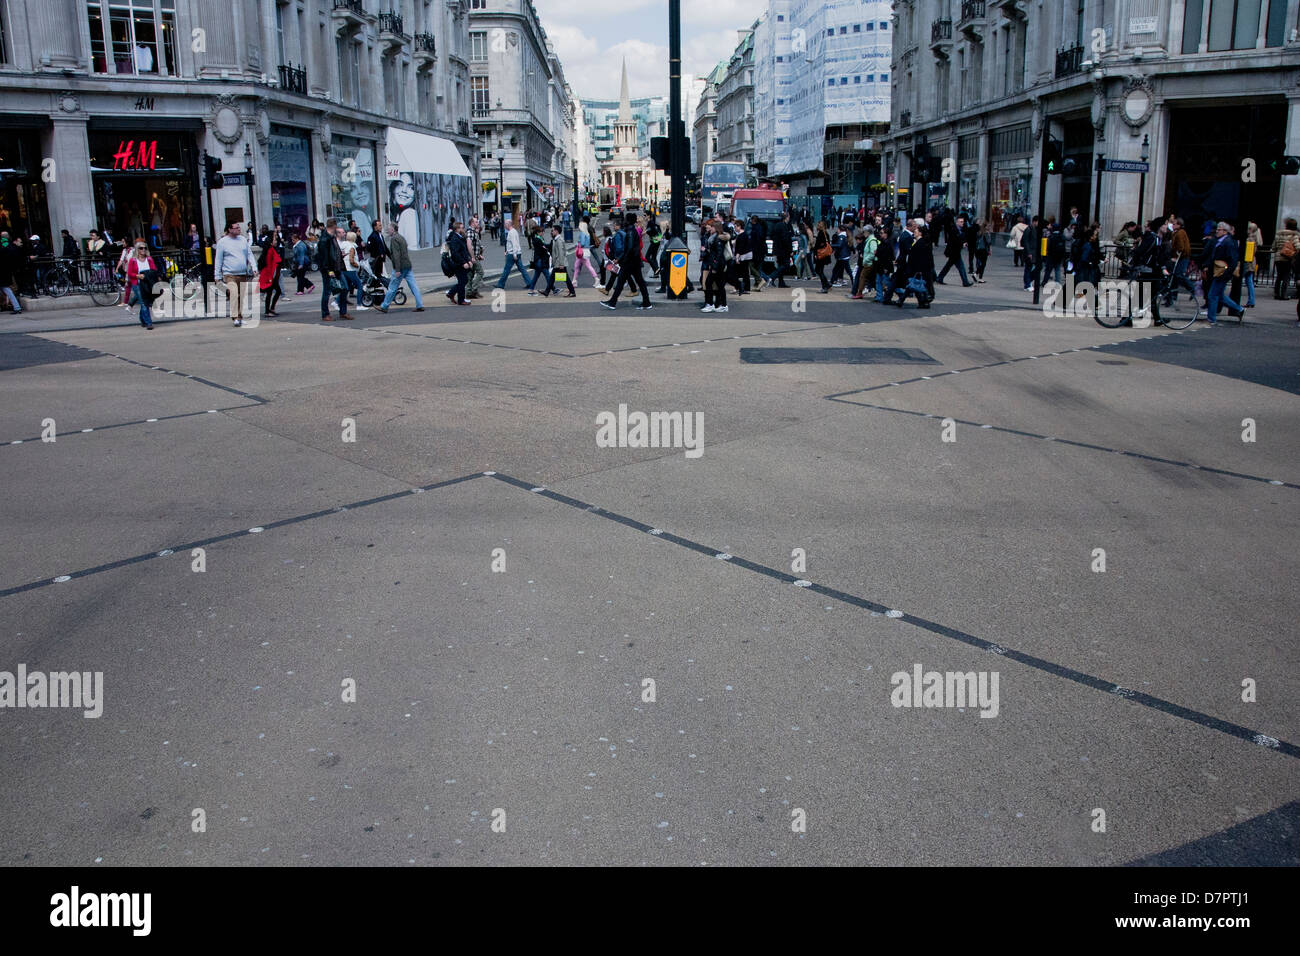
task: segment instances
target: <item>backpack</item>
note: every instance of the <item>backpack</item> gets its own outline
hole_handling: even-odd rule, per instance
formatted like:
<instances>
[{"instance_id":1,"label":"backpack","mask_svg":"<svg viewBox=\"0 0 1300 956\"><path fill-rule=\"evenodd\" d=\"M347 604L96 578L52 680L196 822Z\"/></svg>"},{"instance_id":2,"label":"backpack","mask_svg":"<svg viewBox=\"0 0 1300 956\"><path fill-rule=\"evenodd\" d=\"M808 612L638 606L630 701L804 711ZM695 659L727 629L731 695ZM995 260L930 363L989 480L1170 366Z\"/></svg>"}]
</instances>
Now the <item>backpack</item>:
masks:
<instances>
[{"instance_id":1,"label":"backpack","mask_svg":"<svg viewBox=\"0 0 1300 956\"><path fill-rule=\"evenodd\" d=\"M1054 260L1064 258L1065 247L1064 238L1060 232L1053 231L1048 240L1048 256Z\"/></svg>"},{"instance_id":2,"label":"backpack","mask_svg":"<svg viewBox=\"0 0 1300 956\"><path fill-rule=\"evenodd\" d=\"M625 254L626 250L626 239L624 231L620 230L613 235L610 241L610 257L621 261Z\"/></svg>"},{"instance_id":3,"label":"backpack","mask_svg":"<svg viewBox=\"0 0 1300 956\"><path fill-rule=\"evenodd\" d=\"M1294 239L1288 239L1279 251L1279 255L1283 258L1290 259L1294 258L1297 252L1297 247Z\"/></svg>"}]
</instances>

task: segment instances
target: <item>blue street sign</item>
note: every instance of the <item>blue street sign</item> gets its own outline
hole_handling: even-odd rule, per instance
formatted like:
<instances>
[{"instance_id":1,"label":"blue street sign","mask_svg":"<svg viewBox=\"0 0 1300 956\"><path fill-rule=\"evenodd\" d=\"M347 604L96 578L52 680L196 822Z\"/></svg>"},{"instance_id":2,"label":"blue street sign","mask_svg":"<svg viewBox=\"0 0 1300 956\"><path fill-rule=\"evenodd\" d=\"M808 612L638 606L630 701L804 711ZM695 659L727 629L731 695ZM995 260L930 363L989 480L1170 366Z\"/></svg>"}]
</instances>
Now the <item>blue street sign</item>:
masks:
<instances>
[{"instance_id":1,"label":"blue street sign","mask_svg":"<svg viewBox=\"0 0 1300 956\"><path fill-rule=\"evenodd\" d=\"M1150 171L1149 163L1140 161L1130 161L1109 159L1105 161L1105 170L1115 172L1124 172L1145 173Z\"/></svg>"}]
</instances>

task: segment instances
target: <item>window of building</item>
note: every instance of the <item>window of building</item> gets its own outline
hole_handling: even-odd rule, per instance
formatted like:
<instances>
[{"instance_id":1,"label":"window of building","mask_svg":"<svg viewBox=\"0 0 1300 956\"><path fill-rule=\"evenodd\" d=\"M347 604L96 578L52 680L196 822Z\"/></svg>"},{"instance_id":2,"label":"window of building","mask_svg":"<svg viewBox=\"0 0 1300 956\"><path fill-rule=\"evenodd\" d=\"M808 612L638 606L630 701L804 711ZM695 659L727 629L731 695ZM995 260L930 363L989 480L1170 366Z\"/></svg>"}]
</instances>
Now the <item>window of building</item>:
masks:
<instances>
[{"instance_id":1,"label":"window of building","mask_svg":"<svg viewBox=\"0 0 1300 956\"><path fill-rule=\"evenodd\" d=\"M859 75L855 75L853 79L854 79L854 84L860 84L861 82L861 76Z\"/></svg>"},{"instance_id":2,"label":"window of building","mask_svg":"<svg viewBox=\"0 0 1300 956\"><path fill-rule=\"evenodd\" d=\"M488 58L487 55L487 35L486 31L471 31L469 34L469 40L470 54L469 58L471 62L486 62Z\"/></svg>"},{"instance_id":3,"label":"window of building","mask_svg":"<svg viewBox=\"0 0 1300 956\"><path fill-rule=\"evenodd\" d=\"M865 24L865 31L874 31L875 27L875 22L869 22Z\"/></svg>"},{"instance_id":4,"label":"window of building","mask_svg":"<svg viewBox=\"0 0 1300 956\"><path fill-rule=\"evenodd\" d=\"M847 85L847 77L840 77L840 85L842 86Z\"/></svg>"},{"instance_id":5,"label":"window of building","mask_svg":"<svg viewBox=\"0 0 1300 956\"><path fill-rule=\"evenodd\" d=\"M1076 0L1076 44L1082 46L1084 42L1086 14L1086 0Z\"/></svg>"},{"instance_id":6,"label":"window of building","mask_svg":"<svg viewBox=\"0 0 1300 956\"><path fill-rule=\"evenodd\" d=\"M420 124L426 126L434 126L433 108L434 102L432 83L432 74L428 71L422 71L417 74L417 100L420 112L419 119Z\"/></svg>"},{"instance_id":7,"label":"window of building","mask_svg":"<svg viewBox=\"0 0 1300 956\"><path fill-rule=\"evenodd\" d=\"M1209 0L1208 31L1206 49L1210 52L1255 49L1258 39L1265 0ZM1199 52L1205 0L1188 0L1184 16L1183 52ZM1281 45L1285 28L1285 3L1280 0L1268 0L1269 4L1265 38L1266 46Z\"/></svg>"},{"instance_id":8,"label":"window of building","mask_svg":"<svg viewBox=\"0 0 1300 956\"><path fill-rule=\"evenodd\" d=\"M839 29L840 35L847 35L847 27L842 25Z\"/></svg>"},{"instance_id":9,"label":"window of building","mask_svg":"<svg viewBox=\"0 0 1300 956\"><path fill-rule=\"evenodd\" d=\"M783 57L782 55L778 55L777 57L776 55L776 62L785 62L783 61Z\"/></svg>"},{"instance_id":10,"label":"window of building","mask_svg":"<svg viewBox=\"0 0 1300 956\"><path fill-rule=\"evenodd\" d=\"M87 0L87 11L90 30L92 67L93 72L133 75L176 75L176 23L175 0Z\"/></svg>"},{"instance_id":11,"label":"window of building","mask_svg":"<svg viewBox=\"0 0 1300 956\"><path fill-rule=\"evenodd\" d=\"M282 4L277 4L275 9L276 41L278 58L277 62L279 66L287 64L285 48L285 8Z\"/></svg>"},{"instance_id":12,"label":"window of building","mask_svg":"<svg viewBox=\"0 0 1300 956\"><path fill-rule=\"evenodd\" d=\"M827 29L827 36L834 36L834 28L833 27Z\"/></svg>"},{"instance_id":13,"label":"window of building","mask_svg":"<svg viewBox=\"0 0 1300 956\"><path fill-rule=\"evenodd\" d=\"M469 6L471 10L483 10L487 9L487 0L470 0Z\"/></svg>"},{"instance_id":14,"label":"window of building","mask_svg":"<svg viewBox=\"0 0 1300 956\"><path fill-rule=\"evenodd\" d=\"M889 29L889 23L886 21L879 21L879 29L884 31Z\"/></svg>"},{"instance_id":15,"label":"window of building","mask_svg":"<svg viewBox=\"0 0 1300 956\"><path fill-rule=\"evenodd\" d=\"M832 87L836 84L834 78L828 78L827 83L828 87Z\"/></svg>"},{"instance_id":16,"label":"window of building","mask_svg":"<svg viewBox=\"0 0 1300 956\"><path fill-rule=\"evenodd\" d=\"M491 110L489 77L485 76L473 76L471 81L472 109L476 115L484 115Z\"/></svg>"},{"instance_id":17,"label":"window of building","mask_svg":"<svg viewBox=\"0 0 1300 956\"><path fill-rule=\"evenodd\" d=\"M888 74L879 74L879 82L888 82Z\"/></svg>"},{"instance_id":18,"label":"window of building","mask_svg":"<svg viewBox=\"0 0 1300 956\"><path fill-rule=\"evenodd\" d=\"M8 46L6 30L6 13L4 7L4 0L0 0L0 64L7 64L10 62L8 50Z\"/></svg>"}]
</instances>

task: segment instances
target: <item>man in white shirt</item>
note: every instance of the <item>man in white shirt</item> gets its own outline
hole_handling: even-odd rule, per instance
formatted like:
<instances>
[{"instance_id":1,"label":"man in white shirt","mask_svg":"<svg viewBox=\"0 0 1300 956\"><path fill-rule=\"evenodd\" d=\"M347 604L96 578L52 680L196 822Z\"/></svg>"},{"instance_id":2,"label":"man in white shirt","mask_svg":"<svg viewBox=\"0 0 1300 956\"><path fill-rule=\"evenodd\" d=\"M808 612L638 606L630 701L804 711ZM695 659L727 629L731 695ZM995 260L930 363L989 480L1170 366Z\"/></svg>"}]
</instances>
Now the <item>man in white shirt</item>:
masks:
<instances>
[{"instance_id":1,"label":"man in white shirt","mask_svg":"<svg viewBox=\"0 0 1300 956\"><path fill-rule=\"evenodd\" d=\"M506 227L506 248L505 263L496 287L503 290L512 270L517 266L519 273L524 280L527 288L531 291L532 287L522 263L522 249L519 235L512 220L507 219L505 223Z\"/></svg>"}]
</instances>

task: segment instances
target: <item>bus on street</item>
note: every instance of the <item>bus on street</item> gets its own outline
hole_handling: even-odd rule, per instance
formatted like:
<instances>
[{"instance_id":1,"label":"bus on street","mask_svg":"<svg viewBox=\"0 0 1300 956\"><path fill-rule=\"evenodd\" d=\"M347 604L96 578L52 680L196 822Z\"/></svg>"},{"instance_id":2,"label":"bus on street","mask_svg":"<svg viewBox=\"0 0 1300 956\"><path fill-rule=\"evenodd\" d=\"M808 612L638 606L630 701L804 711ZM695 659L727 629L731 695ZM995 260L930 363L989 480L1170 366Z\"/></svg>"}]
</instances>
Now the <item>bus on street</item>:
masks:
<instances>
[{"instance_id":1,"label":"bus on street","mask_svg":"<svg viewBox=\"0 0 1300 956\"><path fill-rule=\"evenodd\" d=\"M746 169L744 163L722 162L709 162L704 164L701 179L701 206L706 217L717 211L723 193L729 194L746 186Z\"/></svg>"}]
</instances>

